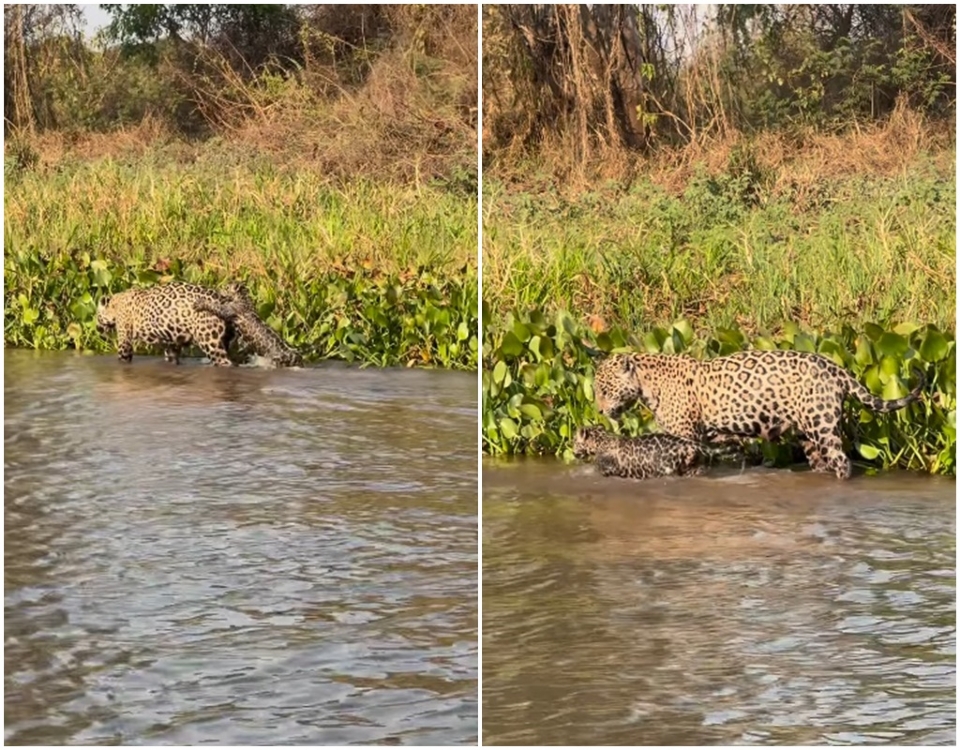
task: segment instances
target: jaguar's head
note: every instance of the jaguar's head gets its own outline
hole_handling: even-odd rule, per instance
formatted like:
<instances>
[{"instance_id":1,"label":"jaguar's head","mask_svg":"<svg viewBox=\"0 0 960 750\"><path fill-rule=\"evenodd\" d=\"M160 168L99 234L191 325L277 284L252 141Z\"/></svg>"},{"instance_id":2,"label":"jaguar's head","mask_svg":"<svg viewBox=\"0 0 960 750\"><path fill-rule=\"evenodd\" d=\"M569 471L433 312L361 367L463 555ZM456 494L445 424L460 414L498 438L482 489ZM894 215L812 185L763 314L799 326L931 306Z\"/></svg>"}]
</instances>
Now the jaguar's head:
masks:
<instances>
[{"instance_id":1,"label":"jaguar's head","mask_svg":"<svg viewBox=\"0 0 960 750\"><path fill-rule=\"evenodd\" d=\"M598 410L609 419L614 419L637 402L641 397L641 388L635 355L626 353L612 355L600 362L595 373L593 387Z\"/></svg>"},{"instance_id":2,"label":"jaguar's head","mask_svg":"<svg viewBox=\"0 0 960 750\"><path fill-rule=\"evenodd\" d=\"M579 427L574 435L573 446L573 453L576 458L583 459L596 455L600 448L600 444L606 431L601 427L597 426Z\"/></svg>"},{"instance_id":3,"label":"jaguar's head","mask_svg":"<svg viewBox=\"0 0 960 750\"><path fill-rule=\"evenodd\" d=\"M104 336L116 327L116 313L113 303L114 298L110 296L105 296L99 299L96 316L96 326L98 331Z\"/></svg>"}]
</instances>

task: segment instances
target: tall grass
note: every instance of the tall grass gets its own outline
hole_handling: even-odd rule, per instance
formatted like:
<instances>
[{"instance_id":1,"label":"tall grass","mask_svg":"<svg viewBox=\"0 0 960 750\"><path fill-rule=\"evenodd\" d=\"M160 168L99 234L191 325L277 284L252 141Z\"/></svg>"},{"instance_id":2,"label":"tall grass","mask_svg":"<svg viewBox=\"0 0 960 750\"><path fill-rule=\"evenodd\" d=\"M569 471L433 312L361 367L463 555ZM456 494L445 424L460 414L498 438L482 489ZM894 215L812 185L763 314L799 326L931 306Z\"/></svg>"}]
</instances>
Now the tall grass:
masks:
<instances>
[{"instance_id":1,"label":"tall grass","mask_svg":"<svg viewBox=\"0 0 960 750\"><path fill-rule=\"evenodd\" d=\"M645 179L626 189L613 183L568 197L551 186L532 192L513 190L491 179L484 180L484 300L495 317L515 309L568 310L601 330L616 324L635 331L685 318L701 332L736 325L745 331L780 330L785 321L794 321L806 329L821 330L845 323L923 321L954 331L956 302L956 186L952 168L947 174L922 160L897 176L846 176L810 185L783 185L771 190L767 177L747 164L712 174L700 169L679 191L670 191Z\"/></svg>"},{"instance_id":2,"label":"tall grass","mask_svg":"<svg viewBox=\"0 0 960 750\"><path fill-rule=\"evenodd\" d=\"M252 274L281 269L297 274L336 266L373 265L390 271L420 265L449 269L476 262L476 195L439 184L416 187L359 180L337 186L311 170L279 169L268 160L230 161L221 154L201 152L200 158L189 163L164 163L162 154L126 163L110 159L64 165L55 171L8 177L5 199L5 242L15 252L80 250L115 259L152 262L162 259L200 260L232 274L241 269Z\"/></svg>"}]
</instances>

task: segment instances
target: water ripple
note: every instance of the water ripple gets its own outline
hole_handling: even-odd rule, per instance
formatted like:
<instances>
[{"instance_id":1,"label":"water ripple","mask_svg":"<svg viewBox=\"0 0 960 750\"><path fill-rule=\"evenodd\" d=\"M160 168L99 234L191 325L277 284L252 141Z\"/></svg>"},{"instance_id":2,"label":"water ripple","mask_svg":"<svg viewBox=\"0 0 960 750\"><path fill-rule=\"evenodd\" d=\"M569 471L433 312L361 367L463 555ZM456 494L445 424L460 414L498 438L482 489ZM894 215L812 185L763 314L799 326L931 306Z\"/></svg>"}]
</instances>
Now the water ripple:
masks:
<instances>
[{"instance_id":1,"label":"water ripple","mask_svg":"<svg viewBox=\"0 0 960 750\"><path fill-rule=\"evenodd\" d=\"M473 744L477 735L477 557L475 377L450 373L329 369L291 371L221 370L189 364L178 368L142 357L126 368L112 358L11 352L5 352L5 736L8 744L374 743Z\"/></svg>"},{"instance_id":2,"label":"water ripple","mask_svg":"<svg viewBox=\"0 0 960 750\"><path fill-rule=\"evenodd\" d=\"M522 461L489 465L484 473L483 531L484 744L811 744L834 743L955 744L955 482L914 476L859 477L846 484L807 473L752 471L739 475L635 483L600 479L592 471L551 462Z\"/></svg>"}]
</instances>

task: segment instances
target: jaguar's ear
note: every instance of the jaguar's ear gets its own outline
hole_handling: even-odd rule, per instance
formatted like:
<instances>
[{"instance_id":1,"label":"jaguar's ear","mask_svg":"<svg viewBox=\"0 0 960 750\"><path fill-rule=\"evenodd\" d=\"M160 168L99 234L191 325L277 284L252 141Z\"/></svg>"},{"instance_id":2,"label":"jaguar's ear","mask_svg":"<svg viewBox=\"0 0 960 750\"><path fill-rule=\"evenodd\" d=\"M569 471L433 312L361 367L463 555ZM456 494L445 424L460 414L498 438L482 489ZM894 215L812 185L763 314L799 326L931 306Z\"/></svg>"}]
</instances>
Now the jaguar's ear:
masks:
<instances>
[{"instance_id":1,"label":"jaguar's ear","mask_svg":"<svg viewBox=\"0 0 960 750\"><path fill-rule=\"evenodd\" d=\"M636 374L636 363L634 357L626 354L618 355L620 368L623 373L632 376Z\"/></svg>"}]
</instances>

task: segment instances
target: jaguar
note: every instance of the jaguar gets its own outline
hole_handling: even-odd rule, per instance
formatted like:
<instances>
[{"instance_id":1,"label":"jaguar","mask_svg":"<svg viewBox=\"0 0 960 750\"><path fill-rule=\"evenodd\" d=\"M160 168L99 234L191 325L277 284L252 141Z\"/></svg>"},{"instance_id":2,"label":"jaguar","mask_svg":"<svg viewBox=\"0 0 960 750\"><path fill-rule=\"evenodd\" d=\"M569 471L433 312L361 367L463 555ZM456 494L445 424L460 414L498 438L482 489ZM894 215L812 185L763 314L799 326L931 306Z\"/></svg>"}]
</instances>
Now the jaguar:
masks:
<instances>
[{"instance_id":1,"label":"jaguar","mask_svg":"<svg viewBox=\"0 0 960 750\"><path fill-rule=\"evenodd\" d=\"M639 401L649 408L661 430L672 435L701 442L726 442L758 437L775 442L788 432L797 435L812 470L834 474L841 479L848 479L852 472L851 462L843 448L841 422L845 397L852 395L867 409L880 413L896 411L918 400L925 383L922 372L915 371L921 382L906 396L888 401L878 397L856 380L852 374L821 354L778 350L770 351L746 351L701 361L685 355L626 353L611 355L599 363L594 378L595 401L600 412L613 420Z\"/></svg>"},{"instance_id":2,"label":"jaguar","mask_svg":"<svg viewBox=\"0 0 960 750\"><path fill-rule=\"evenodd\" d=\"M580 427L575 433L573 445L574 456L581 459L592 458L597 470L604 476L641 479L674 475L696 475L702 473L713 458L732 458L734 451L730 445L710 446L696 441L667 434L658 433L632 437L621 436L607 431L600 426Z\"/></svg>"},{"instance_id":3,"label":"jaguar","mask_svg":"<svg viewBox=\"0 0 960 750\"><path fill-rule=\"evenodd\" d=\"M199 312L212 314L235 327L243 343L257 354L269 359L275 367L303 367L303 359L300 353L291 347L271 328L258 315L253 301L246 287L239 283L232 283L221 293L225 299L198 298L195 303L195 309Z\"/></svg>"},{"instance_id":4,"label":"jaguar","mask_svg":"<svg viewBox=\"0 0 960 750\"><path fill-rule=\"evenodd\" d=\"M213 289L182 282L173 282L144 288L135 287L116 294L102 297L98 302L96 317L96 328L104 336L116 331L118 356L121 361L129 363L133 357L135 343L162 347L166 361L179 364L182 349L190 344L197 346L216 366L230 366L234 364L229 357L229 348L236 335L234 325L211 313L197 310L194 305L198 300L221 301L221 296Z\"/></svg>"}]
</instances>

